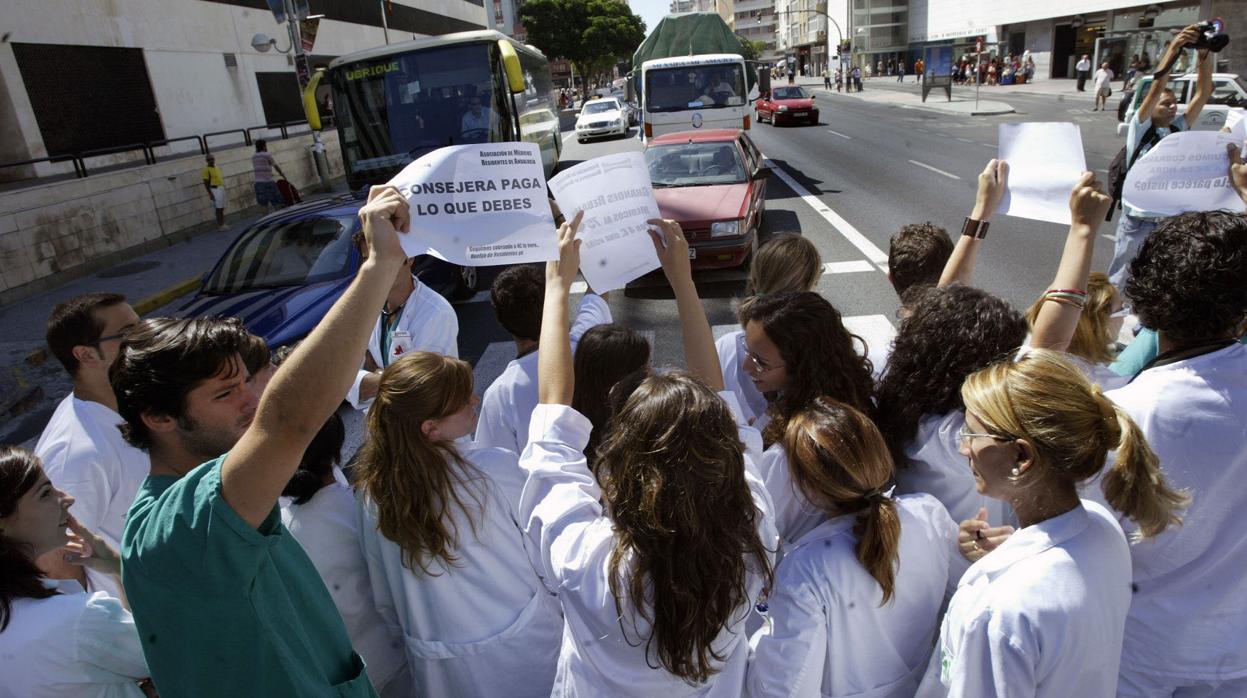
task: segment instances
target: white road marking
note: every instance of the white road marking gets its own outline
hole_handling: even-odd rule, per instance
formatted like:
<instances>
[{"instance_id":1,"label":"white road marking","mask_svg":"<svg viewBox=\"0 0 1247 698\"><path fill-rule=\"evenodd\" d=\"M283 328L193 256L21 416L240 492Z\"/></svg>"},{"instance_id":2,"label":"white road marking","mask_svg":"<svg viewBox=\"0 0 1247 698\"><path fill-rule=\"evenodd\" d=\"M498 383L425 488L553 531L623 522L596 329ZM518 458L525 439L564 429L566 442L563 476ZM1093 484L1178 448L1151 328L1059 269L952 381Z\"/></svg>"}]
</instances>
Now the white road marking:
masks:
<instances>
[{"instance_id":1,"label":"white road marking","mask_svg":"<svg viewBox=\"0 0 1247 698\"><path fill-rule=\"evenodd\" d=\"M961 177L926 164L913 160L908 160L909 163L916 165L955 180L960 180Z\"/></svg>"},{"instance_id":2,"label":"white road marking","mask_svg":"<svg viewBox=\"0 0 1247 698\"><path fill-rule=\"evenodd\" d=\"M827 132L845 139L851 139L851 137L833 130L828 129Z\"/></svg>"},{"instance_id":3,"label":"white road marking","mask_svg":"<svg viewBox=\"0 0 1247 698\"><path fill-rule=\"evenodd\" d=\"M773 174L778 177L833 227L851 244L864 254L872 262L886 266L888 255L872 243L851 224L795 180L792 176L768 158L767 165L772 168Z\"/></svg>"},{"instance_id":4,"label":"white road marking","mask_svg":"<svg viewBox=\"0 0 1247 698\"><path fill-rule=\"evenodd\" d=\"M976 143L981 146L993 149L997 149L997 146L993 144L985 143Z\"/></svg>"},{"instance_id":5,"label":"white road marking","mask_svg":"<svg viewBox=\"0 0 1247 698\"><path fill-rule=\"evenodd\" d=\"M853 261L833 262L823 264L823 274L836 274L862 272L869 272L879 270L876 266L865 260L851 260Z\"/></svg>"},{"instance_id":6,"label":"white road marking","mask_svg":"<svg viewBox=\"0 0 1247 698\"><path fill-rule=\"evenodd\" d=\"M1111 241L1115 241L1115 235L1111 234L1107 234L1101 233L1100 236L1102 238Z\"/></svg>"},{"instance_id":7,"label":"white road marking","mask_svg":"<svg viewBox=\"0 0 1247 698\"><path fill-rule=\"evenodd\" d=\"M975 142L970 139L958 137L957 136L956 140L967 143L971 143Z\"/></svg>"}]
</instances>

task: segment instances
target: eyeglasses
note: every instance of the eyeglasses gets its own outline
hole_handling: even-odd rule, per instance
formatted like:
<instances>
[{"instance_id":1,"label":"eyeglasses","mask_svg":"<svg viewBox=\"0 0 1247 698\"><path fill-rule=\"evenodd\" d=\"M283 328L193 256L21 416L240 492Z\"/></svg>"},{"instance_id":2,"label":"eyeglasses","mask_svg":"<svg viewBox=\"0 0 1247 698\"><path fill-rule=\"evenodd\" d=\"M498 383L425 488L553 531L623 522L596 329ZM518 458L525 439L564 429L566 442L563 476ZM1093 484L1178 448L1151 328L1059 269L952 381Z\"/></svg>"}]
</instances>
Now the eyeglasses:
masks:
<instances>
[{"instance_id":1,"label":"eyeglasses","mask_svg":"<svg viewBox=\"0 0 1247 698\"><path fill-rule=\"evenodd\" d=\"M763 373L779 368L783 368L783 365L769 366L762 359L752 352L746 349L745 354L747 365L751 365L756 372Z\"/></svg>"},{"instance_id":2,"label":"eyeglasses","mask_svg":"<svg viewBox=\"0 0 1247 698\"><path fill-rule=\"evenodd\" d=\"M957 435L960 443L964 444L969 442L972 438L979 437L985 437L1000 441L1010 441L1015 440L1011 437L1007 437L988 433L976 433L968 431L968 425L964 425L958 430Z\"/></svg>"},{"instance_id":3,"label":"eyeglasses","mask_svg":"<svg viewBox=\"0 0 1247 698\"><path fill-rule=\"evenodd\" d=\"M111 335L102 336L91 342L87 343L87 346L97 346L104 342L116 340L122 340L135 330L136 325L127 325L119 330L119 332Z\"/></svg>"},{"instance_id":4,"label":"eyeglasses","mask_svg":"<svg viewBox=\"0 0 1247 698\"><path fill-rule=\"evenodd\" d=\"M1120 319L1129 316L1132 312L1132 307L1128 305L1124 305L1117 310L1110 313L1109 317L1112 319Z\"/></svg>"}]
</instances>

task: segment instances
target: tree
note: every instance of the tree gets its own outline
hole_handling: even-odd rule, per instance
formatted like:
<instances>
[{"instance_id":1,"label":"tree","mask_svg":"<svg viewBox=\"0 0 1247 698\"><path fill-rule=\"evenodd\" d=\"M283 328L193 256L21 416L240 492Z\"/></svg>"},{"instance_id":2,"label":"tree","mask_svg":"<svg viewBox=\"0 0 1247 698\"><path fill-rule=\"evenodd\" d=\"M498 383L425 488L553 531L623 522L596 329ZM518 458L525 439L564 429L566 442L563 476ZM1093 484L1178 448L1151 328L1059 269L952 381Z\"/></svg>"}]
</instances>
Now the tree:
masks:
<instances>
[{"instance_id":1,"label":"tree","mask_svg":"<svg viewBox=\"0 0 1247 698\"><path fill-rule=\"evenodd\" d=\"M766 43L762 41L755 41L740 37L744 53L742 54L747 61L758 61L763 53L766 49Z\"/></svg>"},{"instance_id":2,"label":"tree","mask_svg":"<svg viewBox=\"0 0 1247 698\"><path fill-rule=\"evenodd\" d=\"M629 58L645 37L645 23L621 0L527 0L520 9L520 19L529 41L548 56L566 59L572 63L578 74L585 78L608 70L616 63Z\"/></svg>"}]
</instances>

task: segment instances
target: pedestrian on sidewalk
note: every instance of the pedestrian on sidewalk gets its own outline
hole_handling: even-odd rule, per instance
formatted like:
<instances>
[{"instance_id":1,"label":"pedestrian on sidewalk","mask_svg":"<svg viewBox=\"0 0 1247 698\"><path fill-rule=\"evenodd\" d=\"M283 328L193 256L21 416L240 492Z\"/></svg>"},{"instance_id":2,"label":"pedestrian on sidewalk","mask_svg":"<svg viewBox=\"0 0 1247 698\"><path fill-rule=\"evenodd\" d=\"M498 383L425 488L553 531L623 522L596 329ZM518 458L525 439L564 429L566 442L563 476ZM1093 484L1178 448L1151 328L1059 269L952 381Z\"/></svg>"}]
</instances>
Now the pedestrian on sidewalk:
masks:
<instances>
[{"instance_id":1,"label":"pedestrian on sidewalk","mask_svg":"<svg viewBox=\"0 0 1247 698\"><path fill-rule=\"evenodd\" d=\"M1085 85L1090 75L1091 67L1091 63L1089 55L1084 54L1076 65L1077 87L1077 91L1081 92L1085 92Z\"/></svg>"},{"instance_id":2,"label":"pedestrian on sidewalk","mask_svg":"<svg viewBox=\"0 0 1247 698\"><path fill-rule=\"evenodd\" d=\"M862 91L862 87L861 68L858 66L854 66L852 73L852 77L855 89L858 93Z\"/></svg>"},{"instance_id":3,"label":"pedestrian on sidewalk","mask_svg":"<svg viewBox=\"0 0 1247 698\"><path fill-rule=\"evenodd\" d=\"M835 86L838 93L842 91L843 85L843 75L841 69L835 69Z\"/></svg>"},{"instance_id":4,"label":"pedestrian on sidewalk","mask_svg":"<svg viewBox=\"0 0 1247 698\"><path fill-rule=\"evenodd\" d=\"M229 227L225 223L224 211L225 195L223 176L220 170L215 164L215 157L209 153L206 157L206 165L202 172L202 179L213 205L217 224L220 231L228 231Z\"/></svg>"},{"instance_id":5,"label":"pedestrian on sidewalk","mask_svg":"<svg viewBox=\"0 0 1247 698\"><path fill-rule=\"evenodd\" d=\"M273 176L275 170L282 178L286 177L274 158L267 150L266 140L258 138L255 142L255 152L252 157L252 162L254 173L254 187L257 203L265 212L282 208L285 204L284 200L279 191Z\"/></svg>"},{"instance_id":6,"label":"pedestrian on sidewalk","mask_svg":"<svg viewBox=\"0 0 1247 698\"><path fill-rule=\"evenodd\" d=\"M917 83L922 84L925 70L925 63L924 59L920 57L916 60L914 67Z\"/></svg>"},{"instance_id":7,"label":"pedestrian on sidewalk","mask_svg":"<svg viewBox=\"0 0 1247 698\"><path fill-rule=\"evenodd\" d=\"M794 84L795 80L796 71L794 65L789 65L787 74L788 80L788 84L790 85Z\"/></svg>"},{"instance_id":8,"label":"pedestrian on sidewalk","mask_svg":"<svg viewBox=\"0 0 1247 698\"><path fill-rule=\"evenodd\" d=\"M1094 84L1095 92L1095 106L1093 111L1106 109L1106 104L1108 97L1112 94L1111 83L1114 77L1114 73L1109 67L1109 61L1104 61L1096 72Z\"/></svg>"},{"instance_id":9,"label":"pedestrian on sidewalk","mask_svg":"<svg viewBox=\"0 0 1247 698\"><path fill-rule=\"evenodd\" d=\"M897 67L898 83L903 83L903 79L905 75L905 62L902 60L897 63Z\"/></svg>"},{"instance_id":10,"label":"pedestrian on sidewalk","mask_svg":"<svg viewBox=\"0 0 1247 698\"><path fill-rule=\"evenodd\" d=\"M831 87L831 74L829 71L824 73L824 88L830 91Z\"/></svg>"}]
</instances>

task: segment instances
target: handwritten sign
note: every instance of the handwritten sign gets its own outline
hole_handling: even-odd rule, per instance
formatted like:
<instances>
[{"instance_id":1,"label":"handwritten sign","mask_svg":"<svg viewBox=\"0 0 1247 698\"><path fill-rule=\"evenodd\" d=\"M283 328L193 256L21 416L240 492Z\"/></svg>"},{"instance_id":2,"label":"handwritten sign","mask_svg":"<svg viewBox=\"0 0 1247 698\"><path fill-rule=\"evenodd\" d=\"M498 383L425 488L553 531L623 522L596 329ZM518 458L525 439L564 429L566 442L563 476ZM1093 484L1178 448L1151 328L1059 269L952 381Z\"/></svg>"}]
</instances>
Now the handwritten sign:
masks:
<instances>
[{"instance_id":1,"label":"handwritten sign","mask_svg":"<svg viewBox=\"0 0 1247 698\"><path fill-rule=\"evenodd\" d=\"M582 163L557 175L550 180L549 187L564 215L570 219L577 211L585 211L578 237L581 241L581 272L592 289L600 293L623 287L629 282L661 266L649 237L647 220L660 217L646 163L641 152L631 152L596 158Z\"/></svg>"},{"instance_id":2,"label":"handwritten sign","mask_svg":"<svg viewBox=\"0 0 1247 698\"><path fill-rule=\"evenodd\" d=\"M1045 123L1020 123L1000 124L998 132L999 158L1008 162L1009 172L1006 191L997 210L1006 215L1069 225L1072 221L1069 203L1071 191L1086 167L1080 131L1076 124L1064 122Z\"/></svg>"},{"instance_id":3,"label":"handwritten sign","mask_svg":"<svg viewBox=\"0 0 1247 698\"><path fill-rule=\"evenodd\" d=\"M1229 162L1226 146L1236 141L1230 134L1208 131L1188 131L1170 134L1135 162L1128 174L1123 189L1123 203L1157 215L1174 215L1185 212L1224 209L1243 212L1246 206L1231 187L1228 177Z\"/></svg>"},{"instance_id":4,"label":"handwritten sign","mask_svg":"<svg viewBox=\"0 0 1247 698\"><path fill-rule=\"evenodd\" d=\"M468 266L484 266L547 261L558 257L554 222L548 203L542 162L538 146L532 143L494 143L444 147L429 153L408 165L388 183L403 193L411 207L412 234L399 236L405 251L412 256L430 254L452 263Z\"/></svg>"}]
</instances>

